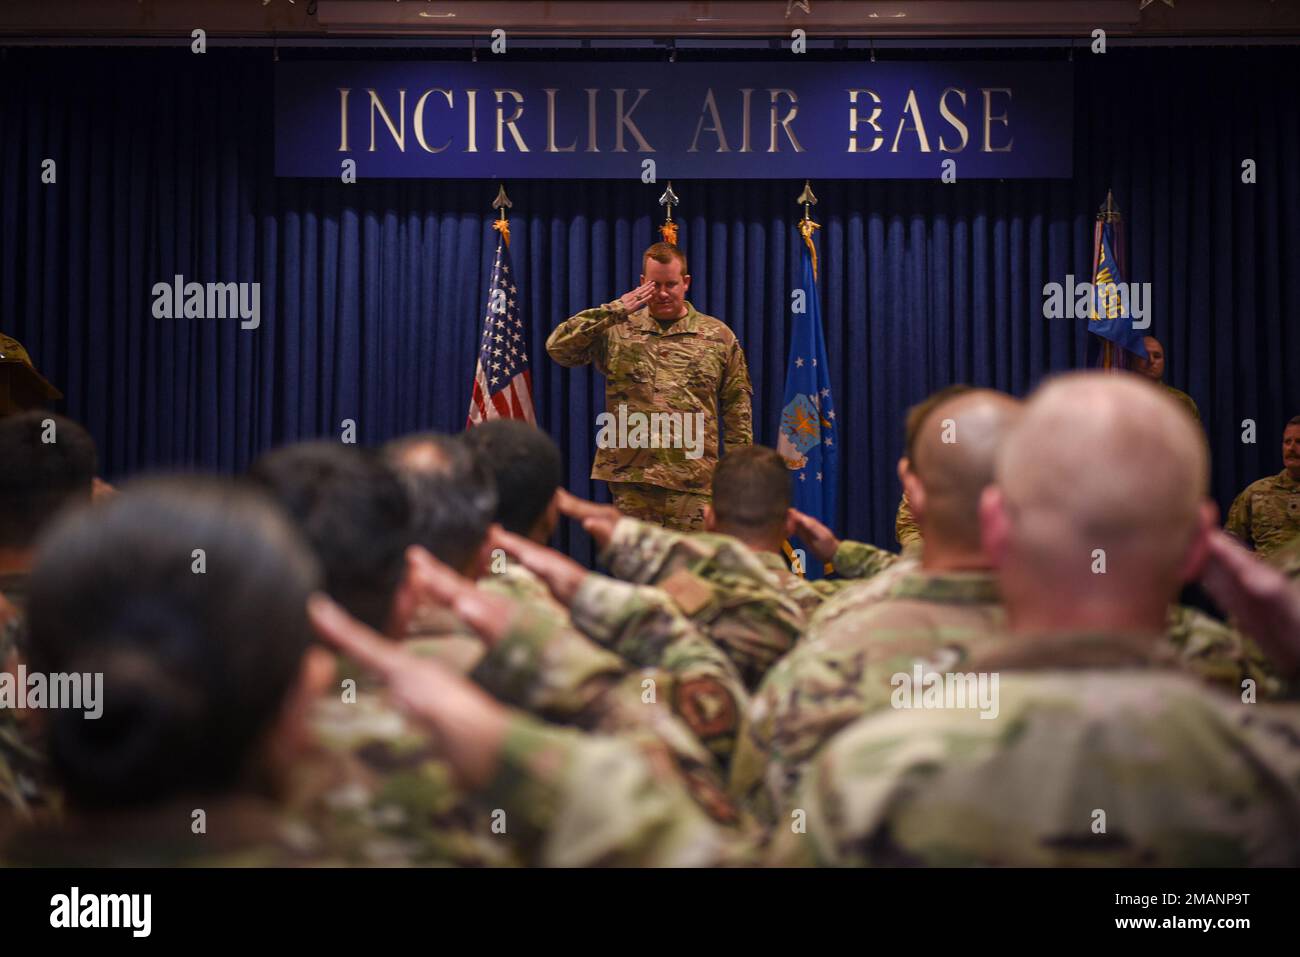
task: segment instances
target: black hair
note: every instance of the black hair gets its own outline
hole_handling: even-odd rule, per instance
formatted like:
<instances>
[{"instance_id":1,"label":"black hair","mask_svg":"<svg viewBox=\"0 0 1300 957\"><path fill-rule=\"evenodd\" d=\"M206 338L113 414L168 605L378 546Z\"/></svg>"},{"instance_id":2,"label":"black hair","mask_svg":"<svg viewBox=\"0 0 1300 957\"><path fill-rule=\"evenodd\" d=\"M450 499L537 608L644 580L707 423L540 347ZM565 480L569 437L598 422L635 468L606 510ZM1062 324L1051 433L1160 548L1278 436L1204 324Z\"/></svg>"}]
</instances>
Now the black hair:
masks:
<instances>
[{"instance_id":1,"label":"black hair","mask_svg":"<svg viewBox=\"0 0 1300 957\"><path fill-rule=\"evenodd\" d=\"M31 546L41 531L66 504L90 498L97 467L97 456L93 439L83 427L68 418L44 411L32 410L0 419L0 548L26 548Z\"/></svg>"},{"instance_id":2,"label":"black hair","mask_svg":"<svg viewBox=\"0 0 1300 957\"><path fill-rule=\"evenodd\" d=\"M549 435L537 427L518 420L492 420L468 430L463 437L494 476L498 498L496 520L509 531L527 536L546 510L563 478L563 463L560 451Z\"/></svg>"},{"instance_id":3,"label":"black hair","mask_svg":"<svg viewBox=\"0 0 1300 957\"><path fill-rule=\"evenodd\" d=\"M102 673L100 717L90 719L83 710L62 708L49 711L47 746L51 764L71 803L86 808L142 805L185 794L219 793L236 786L250 770L266 730L274 724L297 677L312 634L304 603L319 581L318 567L302 539L269 501L232 481L190 477L141 481L106 502L61 516L39 546L32 572L27 610L32 670L46 674Z\"/></svg>"},{"instance_id":4,"label":"black hair","mask_svg":"<svg viewBox=\"0 0 1300 957\"><path fill-rule=\"evenodd\" d=\"M441 561L458 571L466 571L483 543L497 507L496 489L491 473L461 438L433 433L420 433L397 439L384 446L383 452L390 467L398 474L412 503L412 528L414 541L427 549Z\"/></svg>"},{"instance_id":5,"label":"black hair","mask_svg":"<svg viewBox=\"0 0 1300 957\"><path fill-rule=\"evenodd\" d=\"M405 574L405 550L412 542L410 505L403 484L375 451L331 441L303 442L265 453L250 467L249 478L267 490L297 524L322 566L326 591L352 615L379 632L387 629L395 596Z\"/></svg>"}]
</instances>

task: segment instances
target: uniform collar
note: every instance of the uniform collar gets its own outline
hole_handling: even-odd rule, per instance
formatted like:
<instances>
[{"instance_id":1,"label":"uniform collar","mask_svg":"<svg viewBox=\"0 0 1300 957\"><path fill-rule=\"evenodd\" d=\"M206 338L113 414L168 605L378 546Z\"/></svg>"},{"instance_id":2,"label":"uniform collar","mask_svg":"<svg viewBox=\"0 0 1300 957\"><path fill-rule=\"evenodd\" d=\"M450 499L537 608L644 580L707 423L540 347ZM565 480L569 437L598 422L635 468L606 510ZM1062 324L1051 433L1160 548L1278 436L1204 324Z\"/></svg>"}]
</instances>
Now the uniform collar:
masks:
<instances>
[{"instance_id":1,"label":"uniform collar","mask_svg":"<svg viewBox=\"0 0 1300 957\"><path fill-rule=\"evenodd\" d=\"M967 663L972 670L995 671L1005 669L1017 671L1175 667L1177 663L1174 653L1162 636L1138 633L1103 633L1082 631L1040 635L1015 635L986 646Z\"/></svg>"},{"instance_id":2,"label":"uniform collar","mask_svg":"<svg viewBox=\"0 0 1300 957\"><path fill-rule=\"evenodd\" d=\"M1292 478L1287 470L1283 468L1274 479L1275 485L1283 489L1292 490L1300 490L1300 482Z\"/></svg>"},{"instance_id":3,"label":"uniform collar","mask_svg":"<svg viewBox=\"0 0 1300 957\"><path fill-rule=\"evenodd\" d=\"M917 599L945 604L998 604L1001 600L995 574L990 571L946 572L927 572L919 569L901 577L889 591L890 599Z\"/></svg>"},{"instance_id":4,"label":"uniform collar","mask_svg":"<svg viewBox=\"0 0 1300 957\"><path fill-rule=\"evenodd\" d=\"M650 314L648 307L637 311L629 316L629 325L638 330L652 335L667 336L697 332L700 314L689 300L685 303L687 309L686 314L677 320L665 330L661 331L661 326Z\"/></svg>"}]
</instances>

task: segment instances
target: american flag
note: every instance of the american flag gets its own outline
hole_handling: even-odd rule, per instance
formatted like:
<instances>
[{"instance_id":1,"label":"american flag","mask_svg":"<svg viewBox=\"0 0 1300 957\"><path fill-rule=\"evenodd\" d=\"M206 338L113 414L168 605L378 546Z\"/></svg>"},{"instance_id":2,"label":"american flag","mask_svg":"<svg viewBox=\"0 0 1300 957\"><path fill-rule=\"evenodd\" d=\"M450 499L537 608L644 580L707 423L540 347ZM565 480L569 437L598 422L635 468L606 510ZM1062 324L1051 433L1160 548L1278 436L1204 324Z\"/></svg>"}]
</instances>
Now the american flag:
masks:
<instances>
[{"instance_id":1,"label":"american flag","mask_svg":"<svg viewBox=\"0 0 1300 957\"><path fill-rule=\"evenodd\" d=\"M520 307L516 276L510 261L508 236L503 232L497 246L466 428L493 418L513 418L535 424L527 332L520 319Z\"/></svg>"}]
</instances>

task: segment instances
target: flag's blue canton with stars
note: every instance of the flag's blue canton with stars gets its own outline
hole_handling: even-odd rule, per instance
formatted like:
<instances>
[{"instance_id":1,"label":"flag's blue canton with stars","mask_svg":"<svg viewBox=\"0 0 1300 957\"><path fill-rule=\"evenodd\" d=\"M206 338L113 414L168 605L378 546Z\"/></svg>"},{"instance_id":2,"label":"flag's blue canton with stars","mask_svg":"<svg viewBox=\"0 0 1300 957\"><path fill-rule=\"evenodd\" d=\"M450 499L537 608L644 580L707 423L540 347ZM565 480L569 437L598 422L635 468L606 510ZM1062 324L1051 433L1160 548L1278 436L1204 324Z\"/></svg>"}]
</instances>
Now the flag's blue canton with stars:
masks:
<instances>
[{"instance_id":1,"label":"flag's blue canton with stars","mask_svg":"<svg viewBox=\"0 0 1300 957\"><path fill-rule=\"evenodd\" d=\"M793 473L793 501L795 507L832 527L836 525L838 429L830 385L817 288L809 249L805 245L802 261L802 288L805 293L805 313L793 315L790 349L777 449ZM809 577L820 577L815 562L808 561L804 570ZM796 540L795 547L804 549L805 556L812 554Z\"/></svg>"},{"instance_id":2,"label":"flag's blue canton with stars","mask_svg":"<svg viewBox=\"0 0 1300 957\"><path fill-rule=\"evenodd\" d=\"M520 297L509 253L509 245L503 235L497 245L473 387L467 427L492 418L515 418L535 424L527 332L520 318Z\"/></svg>"}]
</instances>

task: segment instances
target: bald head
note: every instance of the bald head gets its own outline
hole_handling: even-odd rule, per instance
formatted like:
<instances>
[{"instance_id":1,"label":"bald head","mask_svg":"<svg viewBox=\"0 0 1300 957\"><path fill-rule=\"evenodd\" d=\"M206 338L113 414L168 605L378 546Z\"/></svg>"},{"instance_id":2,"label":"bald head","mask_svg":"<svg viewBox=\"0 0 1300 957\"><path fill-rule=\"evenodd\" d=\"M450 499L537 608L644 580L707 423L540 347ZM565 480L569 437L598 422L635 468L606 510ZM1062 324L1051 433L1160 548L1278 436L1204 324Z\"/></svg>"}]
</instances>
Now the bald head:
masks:
<instances>
[{"instance_id":1,"label":"bald head","mask_svg":"<svg viewBox=\"0 0 1300 957\"><path fill-rule=\"evenodd\" d=\"M1098 373L1076 373L1054 379L1031 396L1022 420L1003 446L997 460L995 502L1006 526L993 536L1004 540L989 549L1004 558L1006 574L1032 579L1040 593L1061 589L1115 596L1127 590L1142 593L1159 607L1171 600L1189 569L1189 554L1207 521L1208 454L1203 435L1174 399L1130 377ZM985 516L986 546L990 531L989 516ZM1104 565L1098 565L1098 548L1102 550Z\"/></svg>"},{"instance_id":2,"label":"bald head","mask_svg":"<svg viewBox=\"0 0 1300 957\"><path fill-rule=\"evenodd\" d=\"M982 489L993 481L996 457L1001 444L1019 419L1022 404L1006 394L986 389L969 389L934 406L917 426L908 467L902 476L911 505L930 550L937 543L976 552L980 549L979 504Z\"/></svg>"}]
</instances>

